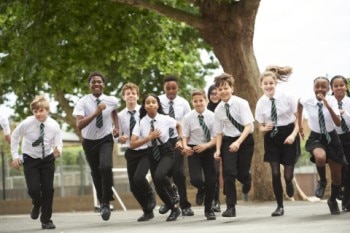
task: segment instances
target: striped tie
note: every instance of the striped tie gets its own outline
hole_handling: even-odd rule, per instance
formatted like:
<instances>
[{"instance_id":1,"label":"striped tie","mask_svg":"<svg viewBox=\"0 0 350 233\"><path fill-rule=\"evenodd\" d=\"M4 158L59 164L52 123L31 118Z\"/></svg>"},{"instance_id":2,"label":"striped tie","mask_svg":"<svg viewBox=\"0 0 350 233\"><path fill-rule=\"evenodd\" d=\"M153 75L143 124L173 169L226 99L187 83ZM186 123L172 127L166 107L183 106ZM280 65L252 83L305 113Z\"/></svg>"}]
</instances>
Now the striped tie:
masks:
<instances>
[{"instance_id":1,"label":"striped tie","mask_svg":"<svg viewBox=\"0 0 350 233\"><path fill-rule=\"evenodd\" d=\"M208 143L210 140L210 133L208 128L204 121L204 116L202 115L198 115L199 120L199 124L200 124L202 128L207 141Z\"/></svg>"},{"instance_id":2,"label":"striped tie","mask_svg":"<svg viewBox=\"0 0 350 233\"><path fill-rule=\"evenodd\" d=\"M318 107L319 107L318 110L319 123L321 134L325 135L327 142L328 143L330 143L331 139L330 136L327 131L326 128L324 116L322 109L323 105L322 103L317 103Z\"/></svg>"},{"instance_id":3,"label":"striped tie","mask_svg":"<svg viewBox=\"0 0 350 233\"><path fill-rule=\"evenodd\" d=\"M102 113L100 114L96 117L96 126L97 128L101 128L103 125L103 120ZM98 97L96 100L97 104L97 107L101 102L101 101Z\"/></svg>"},{"instance_id":4,"label":"striped tie","mask_svg":"<svg viewBox=\"0 0 350 233\"><path fill-rule=\"evenodd\" d=\"M128 111L130 115L130 137L131 137L133 130L134 126L136 125L136 121L134 115L136 112L136 110L132 110L134 111Z\"/></svg>"},{"instance_id":5,"label":"striped tie","mask_svg":"<svg viewBox=\"0 0 350 233\"><path fill-rule=\"evenodd\" d=\"M42 146L42 158L46 157L45 156L44 138L44 130L45 126L44 123L41 123L40 126L40 135L38 139L32 143L32 146L35 147L39 145L40 143Z\"/></svg>"},{"instance_id":6,"label":"striped tie","mask_svg":"<svg viewBox=\"0 0 350 233\"><path fill-rule=\"evenodd\" d=\"M274 98L270 98L271 102L271 121L273 122L274 126L274 127L271 133L270 134L271 137L273 137L278 133L277 122L277 112L275 103L275 99Z\"/></svg>"},{"instance_id":7,"label":"striped tie","mask_svg":"<svg viewBox=\"0 0 350 233\"><path fill-rule=\"evenodd\" d=\"M342 115L341 118L341 127L344 132L344 133L348 133L349 131L349 129ZM339 109L343 109L342 106L343 102L342 104L342 101L339 101L338 104Z\"/></svg>"},{"instance_id":8,"label":"striped tie","mask_svg":"<svg viewBox=\"0 0 350 233\"><path fill-rule=\"evenodd\" d=\"M243 132L244 128L244 126L243 126L236 121L231 115L229 111L229 105L227 102L225 105L226 113L226 115L232 124L241 132Z\"/></svg>"},{"instance_id":9,"label":"striped tie","mask_svg":"<svg viewBox=\"0 0 350 233\"><path fill-rule=\"evenodd\" d=\"M175 119L175 114L173 106L174 102L173 101L169 101L169 116ZM171 139L174 135L174 130L173 128L169 128L169 136Z\"/></svg>"},{"instance_id":10,"label":"striped tie","mask_svg":"<svg viewBox=\"0 0 350 233\"><path fill-rule=\"evenodd\" d=\"M157 140L156 139L152 139L152 150L154 159L158 162L160 159L160 152L157 144ZM155 120L153 120L155 119L151 120L150 124L151 126L151 130L154 131L154 124Z\"/></svg>"}]
</instances>

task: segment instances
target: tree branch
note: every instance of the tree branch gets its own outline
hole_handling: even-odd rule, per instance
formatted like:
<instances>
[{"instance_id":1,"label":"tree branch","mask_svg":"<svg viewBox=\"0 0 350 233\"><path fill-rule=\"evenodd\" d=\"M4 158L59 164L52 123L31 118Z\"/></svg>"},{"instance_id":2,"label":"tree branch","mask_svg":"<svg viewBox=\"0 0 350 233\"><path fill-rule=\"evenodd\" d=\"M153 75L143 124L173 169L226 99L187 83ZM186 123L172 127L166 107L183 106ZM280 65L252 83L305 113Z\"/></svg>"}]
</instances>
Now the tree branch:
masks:
<instances>
[{"instance_id":1,"label":"tree branch","mask_svg":"<svg viewBox=\"0 0 350 233\"><path fill-rule=\"evenodd\" d=\"M112 2L116 2L125 4L130 5L137 8L150 10L151 11L167 17L177 21L183 22L197 29L201 29L204 27L203 23L200 18L197 17L192 14L183 11L167 5L165 5L161 3L156 3L152 1L148 0L111 0Z\"/></svg>"}]
</instances>

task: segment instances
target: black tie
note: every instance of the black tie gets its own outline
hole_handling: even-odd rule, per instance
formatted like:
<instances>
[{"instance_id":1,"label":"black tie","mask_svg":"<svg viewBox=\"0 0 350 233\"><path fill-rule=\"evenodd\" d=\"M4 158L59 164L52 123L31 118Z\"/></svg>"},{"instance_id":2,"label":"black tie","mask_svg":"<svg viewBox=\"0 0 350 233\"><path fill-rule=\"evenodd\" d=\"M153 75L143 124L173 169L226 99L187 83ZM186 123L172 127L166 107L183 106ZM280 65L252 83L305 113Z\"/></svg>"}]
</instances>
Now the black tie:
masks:
<instances>
[{"instance_id":1,"label":"black tie","mask_svg":"<svg viewBox=\"0 0 350 233\"><path fill-rule=\"evenodd\" d=\"M229 105L227 102L225 105L226 113L226 115L232 124L241 132L243 132L244 128L244 127L235 120L231 115L229 111Z\"/></svg>"},{"instance_id":2,"label":"black tie","mask_svg":"<svg viewBox=\"0 0 350 233\"><path fill-rule=\"evenodd\" d=\"M344 133L348 133L349 131L349 130L348 126L347 126L345 121L343 117L341 115L341 127L344 132ZM343 109L342 106L343 103L340 101L339 100L338 105L339 109Z\"/></svg>"},{"instance_id":3,"label":"black tie","mask_svg":"<svg viewBox=\"0 0 350 233\"><path fill-rule=\"evenodd\" d=\"M131 137L133 130L134 126L136 125L136 121L134 116L136 112L136 110L132 110L134 111L128 111L130 114L130 137Z\"/></svg>"},{"instance_id":4,"label":"black tie","mask_svg":"<svg viewBox=\"0 0 350 233\"><path fill-rule=\"evenodd\" d=\"M103 126L103 122L102 113L100 114L96 117L96 127L101 128ZM101 101L98 97L96 100L98 106L101 102Z\"/></svg>"},{"instance_id":5,"label":"black tie","mask_svg":"<svg viewBox=\"0 0 350 233\"><path fill-rule=\"evenodd\" d=\"M271 102L271 121L273 122L274 126L274 127L270 135L272 137L273 137L278 133L277 122L277 112L275 103L275 99L274 98L270 98Z\"/></svg>"},{"instance_id":6,"label":"black tie","mask_svg":"<svg viewBox=\"0 0 350 233\"><path fill-rule=\"evenodd\" d=\"M198 115L199 120L199 124L200 124L202 128L207 141L208 143L210 140L210 133L208 128L204 121L204 119L203 115Z\"/></svg>"},{"instance_id":7,"label":"black tie","mask_svg":"<svg viewBox=\"0 0 350 233\"><path fill-rule=\"evenodd\" d=\"M157 144L157 140L156 139L152 139L152 150L154 159L158 162L160 159L160 152ZM151 126L151 130L154 131L154 124L155 120L153 120L155 119L151 120L150 124Z\"/></svg>"},{"instance_id":8,"label":"black tie","mask_svg":"<svg viewBox=\"0 0 350 233\"><path fill-rule=\"evenodd\" d=\"M175 119L175 114L173 106L174 102L173 101L169 101L169 116ZM171 139L174 135L174 130L173 128L169 128L169 135Z\"/></svg>"},{"instance_id":9,"label":"black tie","mask_svg":"<svg viewBox=\"0 0 350 233\"><path fill-rule=\"evenodd\" d=\"M326 129L324 115L322 110L323 104L321 103L317 103L318 107L319 107L318 110L319 123L321 134L325 135L327 142L328 143L330 143L331 139L329 134L328 133Z\"/></svg>"},{"instance_id":10,"label":"black tie","mask_svg":"<svg viewBox=\"0 0 350 233\"><path fill-rule=\"evenodd\" d=\"M35 147L41 144L42 146L42 158L46 157L45 156L44 138L44 130L45 126L44 123L41 123L40 126L40 135L38 139L32 143L32 146Z\"/></svg>"}]
</instances>

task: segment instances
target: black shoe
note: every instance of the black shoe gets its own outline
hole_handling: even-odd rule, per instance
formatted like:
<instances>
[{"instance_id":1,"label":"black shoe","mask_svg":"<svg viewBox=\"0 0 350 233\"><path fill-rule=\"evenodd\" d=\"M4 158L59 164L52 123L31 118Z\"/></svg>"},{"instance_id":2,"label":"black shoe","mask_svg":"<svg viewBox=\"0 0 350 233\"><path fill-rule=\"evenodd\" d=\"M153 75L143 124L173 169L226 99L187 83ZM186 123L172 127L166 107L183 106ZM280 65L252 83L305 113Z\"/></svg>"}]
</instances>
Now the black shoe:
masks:
<instances>
[{"instance_id":1,"label":"black shoe","mask_svg":"<svg viewBox=\"0 0 350 233\"><path fill-rule=\"evenodd\" d=\"M318 182L315 192L315 196L319 198L322 198L324 196L325 190L327 183L327 182L322 181L318 181Z\"/></svg>"},{"instance_id":2,"label":"black shoe","mask_svg":"<svg viewBox=\"0 0 350 233\"><path fill-rule=\"evenodd\" d=\"M171 192L172 200L174 205L178 203L180 201L180 197L179 195L177 186L174 184L172 184L171 188Z\"/></svg>"},{"instance_id":3,"label":"black shoe","mask_svg":"<svg viewBox=\"0 0 350 233\"><path fill-rule=\"evenodd\" d=\"M192 208L185 208L183 209L182 210L182 216L194 216L194 212L190 209Z\"/></svg>"},{"instance_id":4,"label":"black shoe","mask_svg":"<svg viewBox=\"0 0 350 233\"><path fill-rule=\"evenodd\" d=\"M153 211L152 212L146 213L145 213L140 217L136 220L139 222L147 221L154 218L154 214Z\"/></svg>"},{"instance_id":5,"label":"black shoe","mask_svg":"<svg viewBox=\"0 0 350 233\"><path fill-rule=\"evenodd\" d=\"M342 201L344 196L344 192L342 188L341 189L340 187L339 192L336 198L337 199L341 201Z\"/></svg>"},{"instance_id":6,"label":"black shoe","mask_svg":"<svg viewBox=\"0 0 350 233\"><path fill-rule=\"evenodd\" d=\"M281 216L285 215L284 214L284 210L283 207L277 207L275 211L271 214L272 217Z\"/></svg>"},{"instance_id":7,"label":"black shoe","mask_svg":"<svg viewBox=\"0 0 350 233\"><path fill-rule=\"evenodd\" d=\"M211 211L205 211L205 216L207 219L208 220L216 220L216 218L215 214L213 210L209 210Z\"/></svg>"},{"instance_id":8,"label":"black shoe","mask_svg":"<svg viewBox=\"0 0 350 233\"><path fill-rule=\"evenodd\" d=\"M40 206L37 206L33 205L30 216L31 216L31 218L35 220L36 219L38 219L40 212Z\"/></svg>"},{"instance_id":9,"label":"black shoe","mask_svg":"<svg viewBox=\"0 0 350 233\"><path fill-rule=\"evenodd\" d=\"M52 223L54 222L50 221L46 223L42 223L42 229L54 229L57 227Z\"/></svg>"},{"instance_id":10,"label":"black shoe","mask_svg":"<svg viewBox=\"0 0 350 233\"><path fill-rule=\"evenodd\" d=\"M214 212L221 212L220 206L220 202L219 201L215 201L212 208Z\"/></svg>"},{"instance_id":11,"label":"black shoe","mask_svg":"<svg viewBox=\"0 0 350 233\"><path fill-rule=\"evenodd\" d=\"M292 198L294 195L294 187L293 182L288 182L290 183L286 183L286 192L288 196L288 197Z\"/></svg>"},{"instance_id":12,"label":"black shoe","mask_svg":"<svg viewBox=\"0 0 350 233\"><path fill-rule=\"evenodd\" d=\"M101 216L104 221L108 221L110 217L111 213L110 207L109 204L105 203L103 205L102 203L101 210Z\"/></svg>"},{"instance_id":13,"label":"black shoe","mask_svg":"<svg viewBox=\"0 0 350 233\"><path fill-rule=\"evenodd\" d=\"M175 221L180 214L181 213L179 209L180 208L174 208L171 212L171 214L167 217L166 221Z\"/></svg>"},{"instance_id":14,"label":"black shoe","mask_svg":"<svg viewBox=\"0 0 350 233\"><path fill-rule=\"evenodd\" d=\"M328 198L327 203L328 204L331 214L334 215L339 215L340 213L340 212L337 201L335 200L333 201L329 199Z\"/></svg>"},{"instance_id":15,"label":"black shoe","mask_svg":"<svg viewBox=\"0 0 350 233\"><path fill-rule=\"evenodd\" d=\"M228 207L222 214L223 217L236 217L236 211L235 207Z\"/></svg>"},{"instance_id":16,"label":"black shoe","mask_svg":"<svg viewBox=\"0 0 350 233\"><path fill-rule=\"evenodd\" d=\"M159 209L159 213L162 214L166 214L170 209L168 206L164 205L162 205Z\"/></svg>"},{"instance_id":17,"label":"black shoe","mask_svg":"<svg viewBox=\"0 0 350 233\"><path fill-rule=\"evenodd\" d=\"M249 178L247 182L243 184L242 189L242 193L244 194L248 194L251 188L251 176L249 176Z\"/></svg>"},{"instance_id":18,"label":"black shoe","mask_svg":"<svg viewBox=\"0 0 350 233\"><path fill-rule=\"evenodd\" d=\"M198 205L202 205L204 201L205 191L203 187L202 189L198 189L196 196L196 204Z\"/></svg>"}]
</instances>

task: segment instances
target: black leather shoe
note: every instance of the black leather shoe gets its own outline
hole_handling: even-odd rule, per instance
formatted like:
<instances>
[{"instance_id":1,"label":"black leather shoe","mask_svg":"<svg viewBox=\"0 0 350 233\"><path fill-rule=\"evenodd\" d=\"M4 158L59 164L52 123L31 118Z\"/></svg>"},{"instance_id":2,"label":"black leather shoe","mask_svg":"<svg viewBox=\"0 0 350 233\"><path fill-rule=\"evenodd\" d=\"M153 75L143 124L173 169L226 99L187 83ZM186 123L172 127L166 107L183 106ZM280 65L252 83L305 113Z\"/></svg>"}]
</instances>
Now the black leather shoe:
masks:
<instances>
[{"instance_id":1,"label":"black leather shoe","mask_svg":"<svg viewBox=\"0 0 350 233\"><path fill-rule=\"evenodd\" d=\"M329 199L328 198L327 203L328 204L331 214L334 215L339 215L340 213L340 212L337 201L335 200L333 201Z\"/></svg>"},{"instance_id":2,"label":"black leather shoe","mask_svg":"<svg viewBox=\"0 0 350 233\"><path fill-rule=\"evenodd\" d=\"M277 207L275 211L271 214L272 217L281 216L285 215L284 214L284 210L283 207Z\"/></svg>"},{"instance_id":3,"label":"black leather shoe","mask_svg":"<svg viewBox=\"0 0 350 233\"><path fill-rule=\"evenodd\" d=\"M216 220L216 218L215 214L213 210L209 210L211 211L205 211L205 216L207 219L208 220Z\"/></svg>"},{"instance_id":4,"label":"black leather shoe","mask_svg":"<svg viewBox=\"0 0 350 233\"><path fill-rule=\"evenodd\" d=\"M105 203L103 205L102 203L101 210L101 216L104 221L108 221L110 217L111 213L111 211L109 205L110 204Z\"/></svg>"},{"instance_id":5,"label":"black leather shoe","mask_svg":"<svg viewBox=\"0 0 350 233\"><path fill-rule=\"evenodd\" d=\"M319 181L318 182L315 192L315 196L319 198L322 198L324 196L325 190L327 183L328 182Z\"/></svg>"},{"instance_id":6,"label":"black leather shoe","mask_svg":"<svg viewBox=\"0 0 350 233\"><path fill-rule=\"evenodd\" d=\"M203 187L202 189L198 189L196 196L196 204L198 205L202 205L204 201L205 192Z\"/></svg>"},{"instance_id":7,"label":"black leather shoe","mask_svg":"<svg viewBox=\"0 0 350 233\"><path fill-rule=\"evenodd\" d=\"M251 176L250 176L247 182L243 184L242 189L242 193L244 194L248 194L251 188Z\"/></svg>"},{"instance_id":8,"label":"black leather shoe","mask_svg":"<svg viewBox=\"0 0 350 233\"><path fill-rule=\"evenodd\" d=\"M46 223L42 223L42 229L55 229L56 228L52 221L50 221Z\"/></svg>"},{"instance_id":9,"label":"black leather shoe","mask_svg":"<svg viewBox=\"0 0 350 233\"><path fill-rule=\"evenodd\" d=\"M191 208L186 208L182 209L182 216L194 216L194 213Z\"/></svg>"},{"instance_id":10,"label":"black leather shoe","mask_svg":"<svg viewBox=\"0 0 350 233\"><path fill-rule=\"evenodd\" d=\"M38 219L40 212L40 206L37 206L33 205L30 216L31 216L31 218L35 220L36 219Z\"/></svg>"},{"instance_id":11,"label":"black leather shoe","mask_svg":"<svg viewBox=\"0 0 350 233\"><path fill-rule=\"evenodd\" d=\"M153 211L152 212L146 213L145 213L140 217L136 220L139 222L147 221L154 218L154 214Z\"/></svg>"},{"instance_id":12,"label":"black leather shoe","mask_svg":"<svg viewBox=\"0 0 350 233\"><path fill-rule=\"evenodd\" d=\"M228 207L222 214L223 217L236 217L236 211L235 207Z\"/></svg>"},{"instance_id":13,"label":"black leather shoe","mask_svg":"<svg viewBox=\"0 0 350 233\"><path fill-rule=\"evenodd\" d=\"M180 214L181 213L179 209L180 208L174 208L171 212L169 216L167 217L166 221L175 221Z\"/></svg>"},{"instance_id":14,"label":"black leather shoe","mask_svg":"<svg viewBox=\"0 0 350 233\"><path fill-rule=\"evenodd\" d=\"M164 205L162 205L159 209L159 213L162 214L166 214L170 209L168 206Z\"/></svg>"},{"instance_id":15,"label":"black leather shoe","mask_svg":"<svg viewBox=\"0 0 350 233\"><path fill-rule=\"evenodd\" d=\"M290 183L286 183L286 192L288 196L288 197L292 198L294 195L294 187L293 182L288 182Z\"/></svg>"},{"instance_id":16,"label":"black leather shoe","mask_svg":"<svg viewBox=\"0 0 350 233\"><path fill-rule=\"evenodd\" d=\"M220 203L219 201L215 201L212 208L214 212L221 212Z\"/></svg>"}]
</instances>

